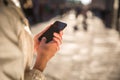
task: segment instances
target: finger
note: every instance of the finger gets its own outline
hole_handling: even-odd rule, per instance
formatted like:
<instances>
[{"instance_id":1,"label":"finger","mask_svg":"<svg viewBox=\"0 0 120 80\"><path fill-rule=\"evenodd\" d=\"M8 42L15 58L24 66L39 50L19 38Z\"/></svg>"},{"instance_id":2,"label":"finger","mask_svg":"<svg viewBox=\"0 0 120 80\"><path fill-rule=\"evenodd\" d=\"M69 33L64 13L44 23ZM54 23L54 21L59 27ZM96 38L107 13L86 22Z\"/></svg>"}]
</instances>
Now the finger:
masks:
<instances>
[{"instance_id":1,"label":"finger","mask_svg":"<svg viewBox=\"0 0 120 80\"><path fill-rule=\"evenodd\" d=\"M57 52L60 48L60 43L55 40L55 38L53 38L53 40L51 42L54 46Z\"/></svg>"},{"instance_id":2,"label":"finger","mask_svg":"<svg viewBox=\"0 0 120 80\"><path fill-rule=\"evenodd\" d=\"M56 51L60 50L60 46L57 46L56 49Z\"/></svg>"},{"instance_id":3,"label":"finger","mask_svg":"<svg viewBox=\"0 0 120 80\"><path fill-rule=\"evenodd\" d=\"M59 43L55 40L54 39L46 44L51 45L52 49L54 46L54 50L57 51L61 48L60 47Z\"/></svg>"},{"instance_id":4,"label":"finger","mask_svg":"<svg viewBox=\"0 0 120 80\"><path fill-rule=\"evenodd\" d=\"M55 41L56 42L59 47L62 43L63 42L59 39L55 37L54 36L53 41Z\"/></svg>"},{"instance_id":5,"label":"finger","mask_svg":"<svg viewBox=\"0 0 120 80\"><path fill-rule=\"evenodd\" d=\"M62 40L62 35L61 35L57 33L52 34L55 36L53 37L59 38L57 39Z\"/></svg>"},{"instance_id":6,"label":"finger","mask_svg":"<svg viewBox=\"0 0 120 80\"><path fill-rule=\"evenodd\" d=\"M40 45L45 45L46 44L46 40L48 40L44 37L43 37L40 43L42 44Z\"/></svg>"},{"instance_id":7,"label":"finger","mask_svg":"<svg viewBox=\"0 0 120 80\"><path fill-rule=\"evenodd\" d=\"M60 35L62 36L63 35L63 31L60 31Z\"/></svg>"}]
</instances>

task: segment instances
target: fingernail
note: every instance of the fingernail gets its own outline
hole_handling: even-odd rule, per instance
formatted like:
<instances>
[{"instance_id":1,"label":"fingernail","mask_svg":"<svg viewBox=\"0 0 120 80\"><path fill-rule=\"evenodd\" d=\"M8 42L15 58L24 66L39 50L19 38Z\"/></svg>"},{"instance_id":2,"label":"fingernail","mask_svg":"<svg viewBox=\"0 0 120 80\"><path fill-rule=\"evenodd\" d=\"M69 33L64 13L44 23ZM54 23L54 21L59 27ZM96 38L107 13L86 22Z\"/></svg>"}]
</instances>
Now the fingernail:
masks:
<instances>
[{"instance_id":1,"label":"fingernail","mask_svg":"<svg viewBox=\"0 0 120 80\"><path fill-rule=\"evenodd\" d=\"M46 40L45 36L44 38L43 36L42 40Z\"/></svg>"}]
</instances>

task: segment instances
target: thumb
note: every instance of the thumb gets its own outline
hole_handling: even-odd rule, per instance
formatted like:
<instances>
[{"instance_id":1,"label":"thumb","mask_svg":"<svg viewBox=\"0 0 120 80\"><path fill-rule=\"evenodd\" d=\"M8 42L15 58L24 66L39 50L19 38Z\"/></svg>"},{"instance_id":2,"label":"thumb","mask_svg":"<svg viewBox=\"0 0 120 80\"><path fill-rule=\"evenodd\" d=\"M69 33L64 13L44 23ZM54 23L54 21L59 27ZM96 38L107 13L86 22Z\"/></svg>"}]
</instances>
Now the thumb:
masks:
<instances>
[{"instance_id":1,"label":"thumb","mask_svg":"<svg viewBox=\"0 0 120 80\"><path fill-rule=\"evenodd\" d=\"M41 41L41 44L45 44L47 40L44 36Z\"/></svg>"}]
</instances>

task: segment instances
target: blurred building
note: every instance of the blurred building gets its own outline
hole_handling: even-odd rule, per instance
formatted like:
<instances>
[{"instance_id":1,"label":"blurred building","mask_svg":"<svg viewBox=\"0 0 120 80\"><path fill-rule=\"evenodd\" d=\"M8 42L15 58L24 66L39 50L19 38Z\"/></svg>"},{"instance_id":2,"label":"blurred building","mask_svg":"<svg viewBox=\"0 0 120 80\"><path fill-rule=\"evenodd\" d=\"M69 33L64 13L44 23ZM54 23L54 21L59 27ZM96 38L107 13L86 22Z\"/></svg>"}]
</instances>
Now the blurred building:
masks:
<instances>
[{"instance_id":1,"label":"blurred building","mask_svg":"<svg viewBox=\"0 0 120 80\"><path fill-rule=\"evenodd\" d=\"M112 24L113 12L113 6L114 0L92 0L92 2L90 6L91 9L95 15L96 16L97 16L102 19L105 24L107 28L111 28L112 27L111 24L112 26L111 22Z\"/></svg>"}]
</instances>

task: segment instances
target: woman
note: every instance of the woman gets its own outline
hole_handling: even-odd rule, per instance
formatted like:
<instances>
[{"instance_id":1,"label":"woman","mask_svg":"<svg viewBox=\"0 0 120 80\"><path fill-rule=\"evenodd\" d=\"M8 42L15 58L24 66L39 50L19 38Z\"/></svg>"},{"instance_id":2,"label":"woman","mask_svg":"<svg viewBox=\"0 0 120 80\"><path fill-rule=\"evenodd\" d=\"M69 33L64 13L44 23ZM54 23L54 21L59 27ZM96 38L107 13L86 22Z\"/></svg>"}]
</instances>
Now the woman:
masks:
<instances>
[{"instance_id":1,"label":"woman","mask_svg":"<svg viewBox=\"0 0 120 80\"><path fill-rule=\"evenodd\" d=\"M44 80L45 78L43 74L42 73L47 64L47 63L55 54L59 49L62 39L62 31L59 33L61 34L55 33L52 41L48 43L46 43L46 38L42 38L41 42L40 40L39 42L38 39L48 28L48 26L45 30L38 34L33 38L29 29L27 20L25 18L20 8L16 6L12 0L0 0L0 80Z\"/></svg>"}]
</instances>

